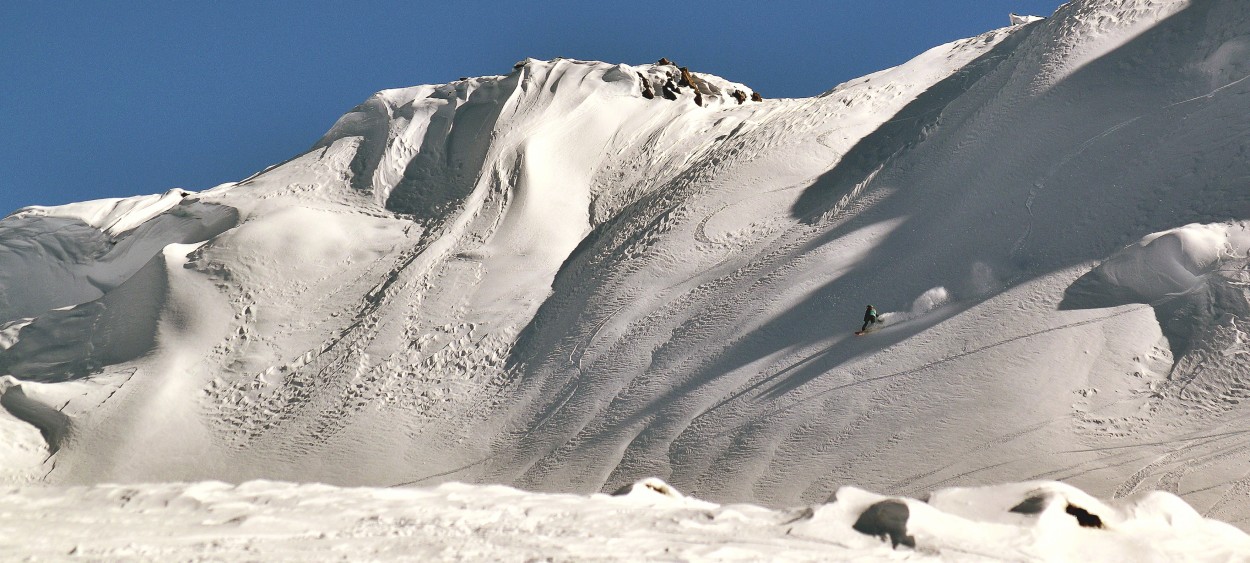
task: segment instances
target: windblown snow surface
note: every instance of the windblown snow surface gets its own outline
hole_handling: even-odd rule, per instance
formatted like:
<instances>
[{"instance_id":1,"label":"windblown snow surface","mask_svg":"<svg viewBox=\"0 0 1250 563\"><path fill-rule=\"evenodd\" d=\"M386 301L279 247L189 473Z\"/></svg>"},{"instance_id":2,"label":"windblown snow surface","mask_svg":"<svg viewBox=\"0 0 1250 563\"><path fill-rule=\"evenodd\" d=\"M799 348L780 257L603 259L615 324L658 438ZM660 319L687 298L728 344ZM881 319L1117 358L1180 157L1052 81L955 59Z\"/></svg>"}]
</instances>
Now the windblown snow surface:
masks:
<instances>
[{"instance_id":1,"label":"windblown snow surface","mask_svg":"<svg viewBox=\"0 0 1250 563\"><path fill-rule=\"evenodd\" d=\"M796 559L826 548L891 558L890 543L848 530L872 496L846 484L894 497L929 497L932 505L908 499L918 553L941 557L1063 558L1043 540L1114 543L1123 557L1248 557L1246 530L1250 514L1250 12L1239 0L1081 0L1045 19L1013 18L1016 25L932 49L901 66L851 81L813 98L752 101L749 87L669 65L524 60L505 75L380 92L338 120L310 151L241 181L209 190L20 210L0 222L0 478L14 486L0 502L0 526L9 531L71 509L100 510L134 497L193 530L213 501L267 512L294 495L290 525L298 529L303 505L443 506L433 521L478 522L456 510L502 509L524 529L523 506L572 503L565 513L617 513L611 499L566 496L615 490L651 476L703 501L678 501L662 541L749 544L741 523L698 537L724 516L774 524L753 557L777 555L794 514L846 514L799 534ZM342 487L434 486L448 482L509 485L533 493L458 485L418 491L280 485L271 481L320 482ZM866 303L884 312L885 327L865 337L852 336ZM670 557L660 551L605 553L598 550L567 557ZM1067 505L1097 514L1105 527L1082 527ZM990 523L980 535L962 532L959 518ZM119 486L100 483L249 482L266 483ZM118 526L146 517L123 507ZM713 548L684 555L730 558ZM711 502L769 506L732 509Z\"/></svg>"}]
</instances>

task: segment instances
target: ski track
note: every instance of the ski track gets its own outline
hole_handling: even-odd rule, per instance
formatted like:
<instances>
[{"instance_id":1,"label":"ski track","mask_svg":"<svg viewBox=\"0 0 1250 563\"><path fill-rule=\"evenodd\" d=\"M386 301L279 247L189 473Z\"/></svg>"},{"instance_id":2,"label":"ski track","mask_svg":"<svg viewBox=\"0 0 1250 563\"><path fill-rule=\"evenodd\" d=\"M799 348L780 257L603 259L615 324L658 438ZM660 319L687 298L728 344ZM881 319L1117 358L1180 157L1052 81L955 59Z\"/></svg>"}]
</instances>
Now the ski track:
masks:
<instances>
[{"instance_id":1,"label":"ski track","mask_svg":"<svg viewBox=\"0 0 1250 563\"><path fill-rule=\"evenodd\" d=\"M968 351L943 357L939 359L913 368L858 380L812 393L800 399L795 400L783 407L762 413L756 418L768 418L796 406L832 393L854 387L918 373L949 362L984 352L998 347L1052 332L1101 322L1107 319L1148 308L1148 306L1129 309L1101 317L1040 330L990 343Z\"/></svg>"}]
</instances>

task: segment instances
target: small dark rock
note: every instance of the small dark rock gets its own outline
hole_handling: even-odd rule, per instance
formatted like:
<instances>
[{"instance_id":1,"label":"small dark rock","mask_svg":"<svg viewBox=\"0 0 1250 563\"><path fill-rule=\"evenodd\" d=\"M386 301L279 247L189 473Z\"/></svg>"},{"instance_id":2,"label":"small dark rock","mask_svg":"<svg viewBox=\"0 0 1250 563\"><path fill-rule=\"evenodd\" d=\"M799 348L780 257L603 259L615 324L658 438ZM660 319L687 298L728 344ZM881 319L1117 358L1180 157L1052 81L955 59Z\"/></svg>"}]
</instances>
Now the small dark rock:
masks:
<instances>
[{"instance_id":1,"label":"small dark rock","mask_svg":"<svg viewBox=\"0 0 1250 563\"><path fill-rule=\"evenodd\" d=\"M623 486L612 493L612 496L622 496L630 494L637 488L641 487L663 495L675 498L680 498L681 494L667 484L657 479L649 479L641 481Z\"/></svg>"},{"instance_id":2,"label":"small dark rock","mask_svg":"<svg viewBox=\"0 0 1250 563\"><path fill-rule=\"evenodd\" d=\"M680 78L677 84L680 87L688 87L692 88L694 94L693 99L697 106L704 107L703 98L697 84L699 79L695 78L690 72L687 67L680 67Z\"/></svg>"},{"instance_id":3,"label":"small dark rock","mask_svg":"<svg viewBox=\"0 0 1250 563\"><path fill-rule=\"evenodd\" d=\"M655 64L664 66L665 65L670 65L668 66L674 65L674 63L666 58L663 57Z\"/></svg>"},{"instance_id":4,"label":"small dark rock","mask_svg":"<svg viewBox=\"0 0 1250 563\"><path fill-rule=\"evenodd\" d=\"M654 91L647 77L639 73L639 77L641 81L642 94L644 98L649 99L653 99L655 95Z\"/></svg>"},{"instance_id":5,"label":"small dark rock","mask_svg":"<svg viewBox=\"0 0 1250 563\"><path fill-rule=\"evenodd\" d=\"M862 513L853 526L856 531L869 535L883 538L888 537L893 547L900 545L915 548L915 539L906 533L906 527L909 516L909 509L905 503L895 500L884 500L870 506Z\"/></svg>"},{"instance_id":6,"label":"small dark rock","mask_svg":"<svg viewBox=\"0 0 1250 563\"><path fill-rule=\"evenodd\" d=\"M1082 508L1069 503L1064 512L1074 516L1082 527L1104 528L1101 518L1097 515L1093 514Z\"/></svg>"},{"instance_id":7,"label":"small dark rock","mask_svg":"<svg viewBox=\"0 0 1250 563\"><path fill-rule=\"evenodd\" d=\"M734 90L731 96L736 100L738 104L742 104L748 99L746 94L740 90Z\"/></svg>"},{"instance_id":8,"label":"small dark rock","mask_svg":"<svg viewBox=\"0 0 1250 563\"><path fill-rule=\"evenodd\" d=\"M753 92L750 97L751 101L756 102L761 102L763 101L763 97L757 92Z\"/></svg>"},{"instance_id":9,"label":"small dark rock","mask_svg":"<svg viewBox=\"0 0 1250 563\"><path fill-rule=\"evenodd\" d=\"M671 77L661 86L661 93L664 98L671 100L675 100L678 98L677 94L681 91Z\"/></svg>"},{"instance_id":10,"label":"small dark rock","mask_svg":"<svg viewBox=\"0 0 1250 563\"><path fill-rule=\"evenodd\" d=\"M693 81L690 72L687 67L679 67L680 74L680 78L677 85L684 87L688 87L693 86Z\"/></svg>"},{"instance_id":11,"label":"small dark rock","mask_svg":"<svg viewBox=\"0 0 1250 563\"><path fill-rule=\"evenodd\" d=\"M1009 510L1011 512L1029 515L1041 513L1045 509L1048 499L1045 495L1035 495L1026 499L1014 507Z\"/></svg>"}]
</instances>

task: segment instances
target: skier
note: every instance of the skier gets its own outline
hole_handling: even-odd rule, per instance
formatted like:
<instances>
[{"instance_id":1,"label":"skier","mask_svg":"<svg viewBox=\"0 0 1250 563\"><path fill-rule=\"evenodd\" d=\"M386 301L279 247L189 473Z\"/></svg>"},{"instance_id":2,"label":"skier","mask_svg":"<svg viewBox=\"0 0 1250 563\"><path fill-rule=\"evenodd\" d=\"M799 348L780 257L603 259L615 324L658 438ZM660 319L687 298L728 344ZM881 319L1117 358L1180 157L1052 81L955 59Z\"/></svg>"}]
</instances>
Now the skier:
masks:
<instances>
[{"instance_id":1,"label":"skier","mask_svg":"<svg viewBox=\"0 0 1250 563\"><path fill-rule=\"evenodd\" d=\"M878 313L872 305L867 305L867 307L864 316L864 323L859 332L861 334L866 331L869 326L879 322Z\"/></svg>"}]
</instances>

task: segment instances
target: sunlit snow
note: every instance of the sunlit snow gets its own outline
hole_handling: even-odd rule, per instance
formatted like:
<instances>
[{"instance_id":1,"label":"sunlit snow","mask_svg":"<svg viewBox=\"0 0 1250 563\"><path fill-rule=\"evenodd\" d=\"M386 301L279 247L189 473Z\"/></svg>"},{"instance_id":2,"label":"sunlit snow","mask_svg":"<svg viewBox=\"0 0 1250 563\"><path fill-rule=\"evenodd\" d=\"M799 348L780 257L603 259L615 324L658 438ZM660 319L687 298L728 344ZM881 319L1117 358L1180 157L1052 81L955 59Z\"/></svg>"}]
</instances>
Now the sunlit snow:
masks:
<instances>
[{"instance_id":1,"label":"sunlit snow","mask_svg":"<svg viewBox=\"0 0 1250 563\"><path fill-rule=\"evenodd\" d=\"M523 59L495 76L381 91L339 119L310 150L244 180L206 190L23 209L0 221L0 476L0 557L186 559L669 558L1217 559L1247 557L1250 369L1250 158L1250 68L1244 62L1250 18L1236 0L1080 0L1044 19L1011 17L1011 26L931 49L910 61L804 99L762 99L748 86L670 64ZM896 535L857 532L864 515L905 524ZM883 327L855 337L866 303L882 311ZM599 496L643 480L670 494Z\"/></svg>"}]
</instances>

